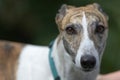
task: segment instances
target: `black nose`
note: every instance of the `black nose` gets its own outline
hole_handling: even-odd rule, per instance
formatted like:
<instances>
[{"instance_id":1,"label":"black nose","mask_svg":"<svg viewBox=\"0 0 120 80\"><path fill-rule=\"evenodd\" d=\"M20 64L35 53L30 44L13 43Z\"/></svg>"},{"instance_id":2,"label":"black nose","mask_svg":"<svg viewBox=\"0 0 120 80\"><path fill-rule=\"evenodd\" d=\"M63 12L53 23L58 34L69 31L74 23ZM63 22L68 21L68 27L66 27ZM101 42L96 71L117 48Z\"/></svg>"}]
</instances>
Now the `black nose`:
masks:
<instances>
[{"instance_id":1,"label":"black nose","mask_svg":"<svg viewBox=\"0 0 120 80\"><path fill-rule=\"evenodd\" d=\"M81 62L80 60L82 68L82 69L86 71L90 71L95 67L96 61L95 57L91 55L85 55L81 57Z\"/></svg>"}]
</instances>

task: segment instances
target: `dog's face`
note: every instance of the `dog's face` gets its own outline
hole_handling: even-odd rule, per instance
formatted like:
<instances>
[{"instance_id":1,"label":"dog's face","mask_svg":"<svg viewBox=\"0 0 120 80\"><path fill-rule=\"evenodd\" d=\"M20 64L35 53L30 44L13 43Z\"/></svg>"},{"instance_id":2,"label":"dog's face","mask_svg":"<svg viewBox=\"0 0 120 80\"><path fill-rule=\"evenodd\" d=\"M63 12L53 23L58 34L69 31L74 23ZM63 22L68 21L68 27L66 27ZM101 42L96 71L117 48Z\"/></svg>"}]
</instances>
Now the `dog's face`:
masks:
<instances>
[{"instance_id":1,"label":"dog's face","mask_svg":"<svg viewBox=\"0 0 120 80\"><path fill-rule=\"evenodd\" d=\"M101 65L98 64L100 64L102 53L103 53L106 42L108 31L108 26L107 22L108 18L106 14L103 12L101 8L98 4L94 3L95 4L88 5L84 7L78 7L63 5L59 11L59 12L56 17L56 22L58 26L62 40L63 40L64 47L66 51L71 57L75 65L81 69L85 71L89 71L93 70Z\"/></svg>"}]
</instances>

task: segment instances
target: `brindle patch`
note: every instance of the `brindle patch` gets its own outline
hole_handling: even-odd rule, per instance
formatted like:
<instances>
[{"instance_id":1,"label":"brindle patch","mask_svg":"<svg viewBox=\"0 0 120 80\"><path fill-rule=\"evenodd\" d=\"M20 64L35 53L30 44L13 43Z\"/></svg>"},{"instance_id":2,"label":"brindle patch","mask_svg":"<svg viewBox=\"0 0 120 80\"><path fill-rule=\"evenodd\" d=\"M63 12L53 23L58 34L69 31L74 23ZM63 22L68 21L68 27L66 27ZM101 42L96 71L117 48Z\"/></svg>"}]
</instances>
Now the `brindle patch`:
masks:
<instances>
[{"instance_id":1,"label":"brindle patch","mask_svg":"<svg viewBox=\"0 0 120 80\"><path fill-rule=\"evenodd\" d=\"M70 54L73 58L74 60L75 57L75 53L76 55L75 51L72 51L71 46L65 39L63 36L63 43L66 50L68 54Z\"/></svg>"},{"instance_id":2,"label":"brindle patch","mask_svg":"<svg viewBox=\"0 0 120 80\"><path fill-rule=\"evenodd\" d=\"M100 17L102 21L107 25L107 21L108 17L107 16L103 11L102 9L98 4L94 3L95 4L91 4L83 7L78 7L70 6L69 8L69 5L67 6L68 5L64 6L64 9L63 6L62 6L60 10L62 11L63 9L64 12L64 14L60 12L57 14L56 18L56 22L58 25L59 29L64 30L66 24L67 25L69 22L70 24L71 17L76 16L80 15L78 16L80 17L81 16L82 19L82 14L83 12L88 13L94 14L98 16L99 16L99 19ZM59 19L58 14L62 16L62 19ZM92 16L91 14L90 16Z\"/></svg>"},{"instance_id":3,"label":"brindle patch","mask_svg":"<svg viewBox=\"0 0 120 80\"><path fill-rule=\"evenodd\" d=\"M82 37L83 29L79 23L79 25L77 24L73 24L75 25L71 27L75 27L74 28L76 32L76 34L70 34L72 35L68 34L67 33L64 29L64 32L62 33L63 37L62 39L63 41L64 47L68 54L71 55L71 56L74 62L75 57L77 54L77 53L80 43ZM69 25L66 26L69 27ZM71 25L73 25L72 23Z\"/></svg>"},{"instance_id":4,"label":"brindle patch","mask_svg":"<svg viewBox=\"0 0 120 80\"><path fill-rule=\"evenodd\" d=\"M8 57L8 59L11 54L9 53L12 53L12 49L13 51L15 47L13 46L9 43L5 43L3 48L7 57Z\"/></svg>"},{"instance_id":5,"label":"brindle patch","mask_svg":"<svg viewBox=\"0 0 120 80\"><path fill-rule=\"evenodd\" d=\"M20 54L21 50L24 45L22 44L17 43L13 42L4 41L0 41L0 80L17 80L15 79L16 77L16 73L18 58Z\"/></svg>"}]
</instances>

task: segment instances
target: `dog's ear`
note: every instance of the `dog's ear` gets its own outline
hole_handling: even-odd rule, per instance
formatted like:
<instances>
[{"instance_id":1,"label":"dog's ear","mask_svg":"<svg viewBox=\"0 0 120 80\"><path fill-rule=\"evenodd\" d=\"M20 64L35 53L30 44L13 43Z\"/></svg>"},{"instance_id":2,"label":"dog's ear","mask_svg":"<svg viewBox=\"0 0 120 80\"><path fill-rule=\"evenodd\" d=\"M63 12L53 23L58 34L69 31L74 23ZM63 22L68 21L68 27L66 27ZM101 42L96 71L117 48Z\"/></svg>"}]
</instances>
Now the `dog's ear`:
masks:
<instances>
[{"instance_id":1,"label":"dog's ear","mask_svg":"<svg viewBox=\"0 0 120 80\"><path fill-rule=\"evenodd\" d=\"M60 26L61 23L63 19L67 12L67 10L70 10L68 9L73 8L73 6L69 6L65 4L63 4L60 9L59 8L57 15L56 13L56 18L55 19L58 26Z\"/></svg>"},{"instance_id":2,"label":"dog's ear","mask_svg":"<svg viewBox=\"0 0 120 80\"><path fill-rule=\"evenodd\" d=\"M93 6L98 10L105 16L107 20L109 19L108 15L104 12L101 6L97 3L93 3Z\"/></svg>"}]
</instances>

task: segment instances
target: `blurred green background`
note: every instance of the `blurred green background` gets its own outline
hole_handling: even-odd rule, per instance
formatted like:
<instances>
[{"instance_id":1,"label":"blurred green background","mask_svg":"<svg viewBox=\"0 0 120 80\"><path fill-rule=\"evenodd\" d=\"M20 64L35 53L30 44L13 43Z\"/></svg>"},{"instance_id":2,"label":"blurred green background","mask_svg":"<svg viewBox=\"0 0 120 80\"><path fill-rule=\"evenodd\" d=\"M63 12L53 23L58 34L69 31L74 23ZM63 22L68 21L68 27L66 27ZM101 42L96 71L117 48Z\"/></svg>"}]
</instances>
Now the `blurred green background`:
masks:
<instances>
[{"instance_id":1,"label":"blurred green background","mask_svg":"<svg viewBox=\"0 0 120 80\"><path fill-rule=\"evenodd\" d=\"M55 23L55 16L58 11L58 10L62 4L67 4L76 6L80 6L96 2L100 4L104 10L109 16L109 36L107 45L106 50L103 57L101 69L101 73L106 73L118 70L120 69L120 27L120 9L119 11L120 5L120 0L0 0L0 39L3 40L7 40L20 42L38 45L48 45L50 41L54 39L58 34L57 26Z\"/></svg>"}]
</instances>

